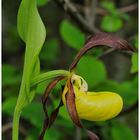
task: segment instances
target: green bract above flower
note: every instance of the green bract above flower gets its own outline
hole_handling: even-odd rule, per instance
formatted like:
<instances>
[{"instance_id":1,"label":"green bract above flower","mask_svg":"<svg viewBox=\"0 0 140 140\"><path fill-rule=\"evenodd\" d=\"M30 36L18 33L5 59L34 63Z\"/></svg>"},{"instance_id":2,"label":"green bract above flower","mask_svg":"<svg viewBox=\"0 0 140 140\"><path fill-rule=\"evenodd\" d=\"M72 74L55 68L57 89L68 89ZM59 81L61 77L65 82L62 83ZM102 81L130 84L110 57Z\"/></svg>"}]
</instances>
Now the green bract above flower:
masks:
<instances>
[{"instance_id":1,"label":"green bract above flower","mask_svg":"<svg viewBox=\"0 0 140 140\"><path fill-rule=\"evenodd\" d=\"M70 66L69 71L69 75L65 76L63 75L58 77L51 82L46 89L45 93L43 97L43 107L46 117L45 121L44 122L44 126L39 138L41 140L43 139L45 132L46 129L50 127L56 118L59 111L59 109L63 104L66 106L70 116L73 122L79 127L84 129L87 133L88 137L92 140L99 140L98 136L97 136L92 132L89 130L85 129L80 120L81 119L83 119L91 121L101 121L110 119L118 115L121 111L123 106L123 102L121 96L116 93L111 92L107 91L99 92L89 92L88 89L88 85L84 79L76 74L76 66L80 60L81 57L89 50L96 47L103 46L108 46L113 48L117 50L132 51L133 51L133 48L124 40L112 35L105 33L100 33L98 34L90 37L85 44L83 48L79 51L74 60ZM56 109L51 113L50 117L48 116L46 103L50 92L56 85L60 80L66 80L66 82L62 92L62 98L60 101L60 103Z\"/></svg>"}]
</instances>

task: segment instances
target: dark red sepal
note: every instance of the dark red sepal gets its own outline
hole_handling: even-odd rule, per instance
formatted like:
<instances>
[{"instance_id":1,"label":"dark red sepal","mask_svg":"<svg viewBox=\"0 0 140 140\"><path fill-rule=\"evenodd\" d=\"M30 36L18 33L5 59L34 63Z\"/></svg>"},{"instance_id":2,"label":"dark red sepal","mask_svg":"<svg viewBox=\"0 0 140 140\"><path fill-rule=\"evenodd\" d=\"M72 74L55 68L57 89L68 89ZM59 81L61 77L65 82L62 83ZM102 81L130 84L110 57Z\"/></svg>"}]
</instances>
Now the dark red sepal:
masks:
<instances>
[{"instance_id":1,"label":"dark red sepal","mask_svg":"<svg viewBox=\"0 0 140 140\"><path fill-rule=\"evenodd\" d=\"M76 56L69 69L72 70L74 69L82 56L89 50L93 48L94 48L98 47L102 45L104 46L108 46L117 50L133 51L135 50L128 44L128 42L123 39L120 38L111 34L105 33L99 33L95 35L90 37L86 42L83 47L82 49L81 47L81 49Z\"/></svg>"}]
</instances>

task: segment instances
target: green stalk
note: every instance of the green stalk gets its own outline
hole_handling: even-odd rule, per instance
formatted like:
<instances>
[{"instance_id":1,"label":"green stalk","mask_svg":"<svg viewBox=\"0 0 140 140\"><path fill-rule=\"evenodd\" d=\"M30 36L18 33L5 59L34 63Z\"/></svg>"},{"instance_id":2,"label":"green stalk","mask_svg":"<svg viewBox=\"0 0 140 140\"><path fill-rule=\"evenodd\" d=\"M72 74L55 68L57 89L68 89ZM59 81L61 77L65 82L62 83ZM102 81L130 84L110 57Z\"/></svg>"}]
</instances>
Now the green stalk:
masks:
<instances>
[{"instance_id":1,"label":"green stalk","mask_svg":"<svg viewBox=\"0 0 140 140\"><path fill-rule=\"evenodd\" d=\"M12 134L12 140L18 140L18 138L19 132L18 134L19 130L19 124L21 112L20 106L21 107L25 106L24 105L25 102L26 104L26 97L24 96L19 96L17 104L15 108L13 119L13 123ZM22 94L21 94L19 95L24 95ZM20 102L19 101L21 101L21 105Z\"/></svg>"},{"instance_id":2,"label":"green stalk","mask_svg":"<svg viewBox=\"0 0 140 140\"><path fill-rule=\"evenodd\" d=\"M20 112L15 109L13 123L13 127L12 136L12 140L18 140L18 134L19 126Z\"/></svg>"},{"instance_id":3,"label":"green stalk","mask_svg":"<svg viewBox=\"0 0 140 140\"><path fill-rule=\"evenodd\" d=\"M54 78L60 76L67 76L71 73L69 71L63 70L54 70L52 71L43 73L39 75L34 78L33 79L31 82L31 87L36 85L47 80L51 78Z\"/></svg>"},{"instance_id":4,"label":"green stalk","mask_svg":"<svg viewBox=\"0 0 140 140\"><path fill-rule=\"evenodd\" d=\"M19 125L19 123L21 111L23 107L26 103L26 97L24 91L25 93L25 86L24 82L25 80L25 76L23 76L22 79L21 86L20 87L19 96L18 97L16 106L14 112L13 121L12 136L12 140L18 140ZM24 75L25 71L25 68L23 71L23 75Z\"/></svg>"}]
</instances>

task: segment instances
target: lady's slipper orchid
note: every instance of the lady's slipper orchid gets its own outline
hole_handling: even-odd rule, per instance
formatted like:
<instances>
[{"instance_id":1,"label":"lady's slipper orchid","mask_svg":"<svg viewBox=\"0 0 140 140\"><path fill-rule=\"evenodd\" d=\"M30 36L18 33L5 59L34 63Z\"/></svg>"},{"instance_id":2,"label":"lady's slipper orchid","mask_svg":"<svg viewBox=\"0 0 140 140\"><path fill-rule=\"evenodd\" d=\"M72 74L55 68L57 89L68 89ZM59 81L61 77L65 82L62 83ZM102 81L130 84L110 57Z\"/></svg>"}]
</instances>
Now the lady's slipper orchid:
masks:
<instances>
[{"instance_id":1,"label":"lady's slipper orchid","mask_svg":"<svg viewBox=\"0 0 140 140\"><path fill-rule=\"evenodd\" d=\"M41 134L39 138L39 140L43 140L43 139L46 129L50 127L56 118L59 111L59 109L63 104L66 106L70 116L72 120L78 127L82 128L87 132L88 136L91 140L99 140L99 138L92 132L86 129L85 129L80 120L81 119L83 119L91 121L102 121L110 119L118 115L121 111L123 106L123 102L121 96L116 93L111 92L107 91L101 92L89 92L88 89L88 85L84 79L82 77L75 74L75 69L80 59L86 52L92 48L98 47L102 45L111 47L118 50L133 51L132 47L124 40L109 34L104 33L100 33L88 39L83 48L79 51L74 60L70 66L70 75L66 77L62 76L58 77L51 82L46 89L45 93L43 97L43 108L45 112L46 118L44 122L44 126ZM51 91L60 80L64 80L65 78L66 82L66 83L63 89L62 95L62 99L60 102L59 106L51 113L50 117L48 116L47 111L46 104L49 94Z\"/></svg>"}]
</instances>

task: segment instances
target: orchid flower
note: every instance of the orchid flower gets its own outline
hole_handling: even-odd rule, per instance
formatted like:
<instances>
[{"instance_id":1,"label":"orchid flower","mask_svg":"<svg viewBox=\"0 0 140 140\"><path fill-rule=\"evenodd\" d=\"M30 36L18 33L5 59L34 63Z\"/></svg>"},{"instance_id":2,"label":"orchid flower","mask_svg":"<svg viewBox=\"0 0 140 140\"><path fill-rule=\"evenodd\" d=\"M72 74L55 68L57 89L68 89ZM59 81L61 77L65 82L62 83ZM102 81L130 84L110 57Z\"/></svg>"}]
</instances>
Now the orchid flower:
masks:
<instances>
[{"instance_id":1,"label":"orchid flower","mask_svg":"<svg viewBox=\"0 0 140 140\"><path fill-rule=\"evenodd\" d=\"M42 99L43 103L43 108L45 112L46 117L42 131L39 137L39 140L43 140L44 135L47 128L51 128L50 127L56 118L59 111L59 108L63 105L65 105L73 122L79 127L84 129L87 133L89 139L94 140L99 140L98 136L94 133L84 127L80 119L91 121L104 121L113 118L118 115L121 111L123 107L123 101L120 95L116 93L107 91L96 92L92 92L88 91L88 85L86 81L80 76L76 74L76 67L82 56L89 50L96 47L103 46L108 46L113 48L117 50L132 51L133 51L132 47L124 40L113 35L112 35L105 33L98 33L98 34L89 38L81 49L76 56L69 69L69 74L67 77L61 76L58 77L51 82L47 87L44 95ZM66 80L66 82L62 92L60 103L56 109L51 113L50 117L48 116L46 103L50 92L56 85L60 80Z\"/></svg>"},{"instance_id":2,"label":"orchid flower","mask_svg":"<svg viewBox=\"0 0 140 140\"><path fill-rule=\"evenodd\" d=\"M114 117L119 114L122 109L123 103L122 98L118 94L111 92L105 91L107 92L89 92L88 90L86 81L81 77L77 75L73 74L70 79L70 81L68 80L66 84L62 95L62 99L65 106L66 106L66 98L67 98L66 96L69 91L70 88L72 88L71 90L73 90L75 97L75 102L78 115L80 119L82 119L92 121L102 121L110 119ZM70 85L68 84L72 84L72 87Z\"/></svg>"}]
</instances>

